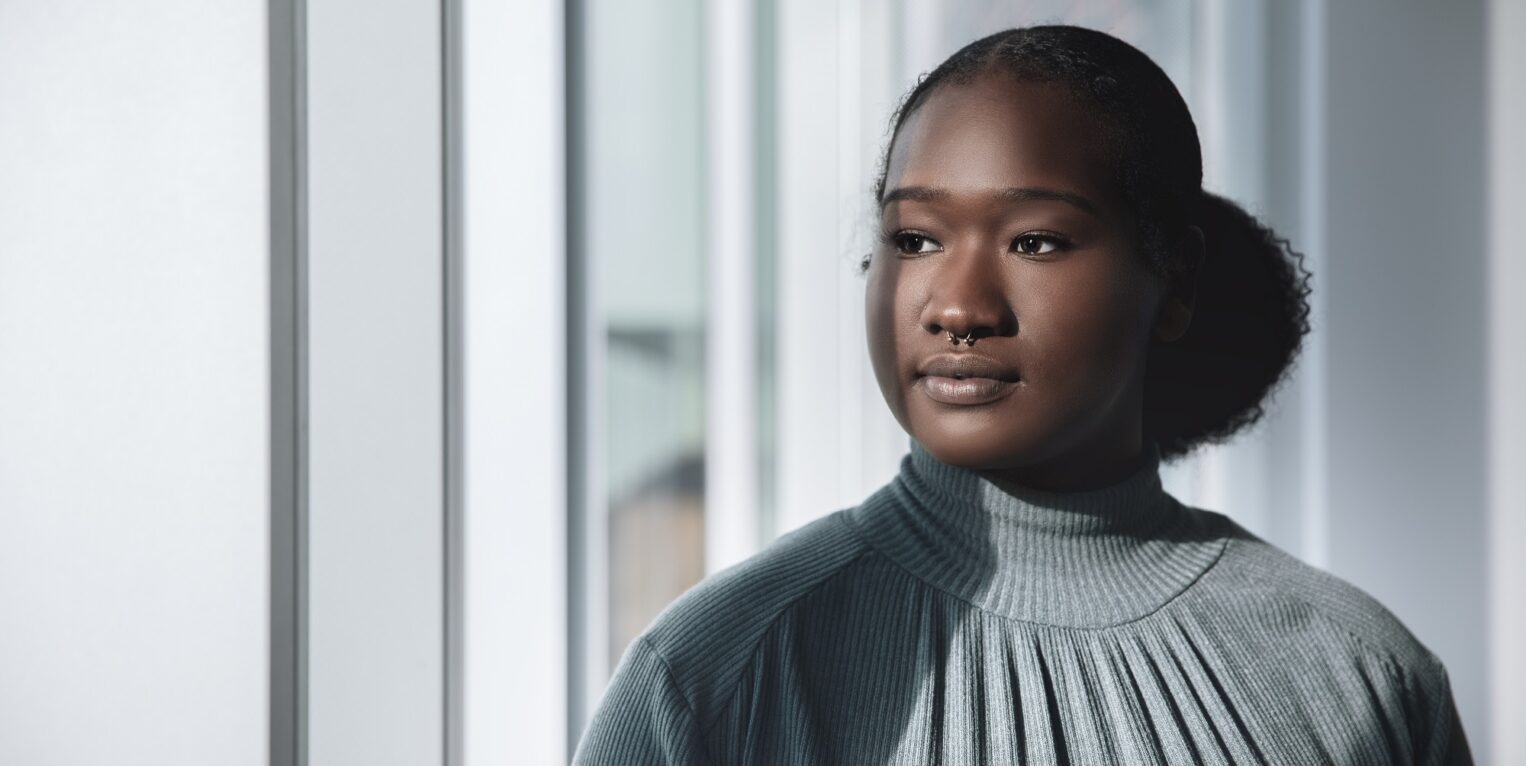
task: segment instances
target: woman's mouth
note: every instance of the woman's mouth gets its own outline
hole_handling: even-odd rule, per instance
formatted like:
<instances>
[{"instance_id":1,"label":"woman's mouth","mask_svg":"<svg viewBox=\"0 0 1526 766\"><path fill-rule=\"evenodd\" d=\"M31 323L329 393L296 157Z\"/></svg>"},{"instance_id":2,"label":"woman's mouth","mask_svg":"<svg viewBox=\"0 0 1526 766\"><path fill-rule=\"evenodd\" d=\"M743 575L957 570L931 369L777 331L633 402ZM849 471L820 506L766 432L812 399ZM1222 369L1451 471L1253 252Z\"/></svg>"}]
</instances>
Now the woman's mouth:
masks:
<instances>
[{"instance_id":1,"label":"woman's mouth","mask_svg":"<svg viewBox=\"0 0 1526 766\"><path fill-rule=\"evenodd\" d=\"M943 353L923 360L917 367L914 387L919 387L930 398L943 404L968 406L986 404L1003 398L1022 383L1015 365L978 353Z\"/></svg>"},{"instance_id":2,"label":"woman's mouth","mask_svg":"<svg viewBox=\"0 0 1526 766\"><path fill-rule=\"evenodd\" d=\"M928 397L941 403L953 405L978 405L993 402L1009 394L1018 385L1018 381L1006 381L993 378L979 377L967 377L961 378L932 375L918 377L916 383Z\"/></svg>"}]
</instances>

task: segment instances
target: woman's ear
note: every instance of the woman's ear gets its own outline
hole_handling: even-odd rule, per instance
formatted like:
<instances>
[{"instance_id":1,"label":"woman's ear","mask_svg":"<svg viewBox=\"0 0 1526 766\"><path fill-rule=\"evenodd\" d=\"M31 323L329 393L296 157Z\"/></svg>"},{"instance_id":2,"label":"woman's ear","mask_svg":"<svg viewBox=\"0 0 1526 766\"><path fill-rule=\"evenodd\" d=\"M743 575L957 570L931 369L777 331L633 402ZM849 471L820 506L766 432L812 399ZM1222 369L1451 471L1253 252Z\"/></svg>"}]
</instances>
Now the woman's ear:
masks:
<instances>
[{"instance_id":1,"label":"woman's ear","mask_svg":"<svg viewBox=\"0 0 1526 766\"><path fill-rule=\"evenodd\" d=\"M1184 335L1190 325L1195 301L1199 274L1206 252L1204 234L1199 226L1187 226L1183 244L1176 256L1178 262L1173 265L1173 276L1157 316L1153 331L1154 337L1162 342L1171 343Z\"/></svg>"}]
</instances>

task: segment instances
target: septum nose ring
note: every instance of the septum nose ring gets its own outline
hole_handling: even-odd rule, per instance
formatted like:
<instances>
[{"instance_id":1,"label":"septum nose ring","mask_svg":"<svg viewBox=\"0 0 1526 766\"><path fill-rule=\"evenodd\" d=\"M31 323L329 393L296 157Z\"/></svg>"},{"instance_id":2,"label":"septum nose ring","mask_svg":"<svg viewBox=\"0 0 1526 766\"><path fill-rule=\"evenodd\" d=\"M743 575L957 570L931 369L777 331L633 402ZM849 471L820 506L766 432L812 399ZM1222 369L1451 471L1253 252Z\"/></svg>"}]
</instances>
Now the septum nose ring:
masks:
<instances>
[{"instance_id":1,"label":"septum nose ring","mask_svg":"<svg viewBox=\"0 0 1526 766\"><path fill-rule=\"evenodd\" d=\"M951 345L957 346L962 339L967 346L972 346L974 341L973 331L971 331L961 338L954 335L952 331L948 331L948 335Z\"/></svg>"}]
</instances>

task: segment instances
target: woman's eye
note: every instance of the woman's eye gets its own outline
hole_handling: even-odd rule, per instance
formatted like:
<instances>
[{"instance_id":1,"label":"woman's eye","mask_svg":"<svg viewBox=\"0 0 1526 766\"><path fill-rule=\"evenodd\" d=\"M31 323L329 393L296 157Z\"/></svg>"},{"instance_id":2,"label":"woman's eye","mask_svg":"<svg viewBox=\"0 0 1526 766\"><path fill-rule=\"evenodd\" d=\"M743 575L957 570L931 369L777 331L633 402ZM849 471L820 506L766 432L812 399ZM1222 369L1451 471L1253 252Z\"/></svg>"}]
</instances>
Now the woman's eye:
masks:
<instances>
[{"instance_id":1,"label":"woman's eye","mask_svg":"<svg viewBox=\"0 0 1526 766\"><path fill-rule=\"evenodd\" d=\"M1055 238L1040 235L1029 234L1020 236L1013 240L1013 248L1020 252L1031 255L1044 254L1058 249L1059 243Z\"/></svg>"},{"instance_id":2,"label":"woman's eye","mask_svg":"<svg viewBox=\"0 0 1526 766\"><path fill-rule=\"evenodd\" d=\"M907 232L902 232L893 236L893 242L899 251L908 254L918 254L935 252L941 249L936 241L926 236Z\"/></svg>"}]
</instances>

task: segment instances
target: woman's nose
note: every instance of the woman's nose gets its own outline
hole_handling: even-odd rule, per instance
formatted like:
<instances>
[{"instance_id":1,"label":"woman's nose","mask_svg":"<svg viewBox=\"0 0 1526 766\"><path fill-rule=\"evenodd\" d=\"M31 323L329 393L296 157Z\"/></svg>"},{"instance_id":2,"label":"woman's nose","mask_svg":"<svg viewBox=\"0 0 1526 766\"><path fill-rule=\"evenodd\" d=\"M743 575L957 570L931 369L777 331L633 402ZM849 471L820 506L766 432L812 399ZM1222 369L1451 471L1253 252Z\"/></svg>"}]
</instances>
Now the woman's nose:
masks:
<instances>
[{"instance_id":1,"label":"woman's nose","mask_svg":"<svg viewBox=\"0 0 1526 766\"><path fill-rule=\"evenodd\" d=\"M970 253L950 253L933 276L930 298L924 311L923 324L929 333L939 335L950 333L955 337L976 339L989 336L1015 334L1015 315L1007 297L1004 276L996 257Z\"/></svg>"}]
</instances>

